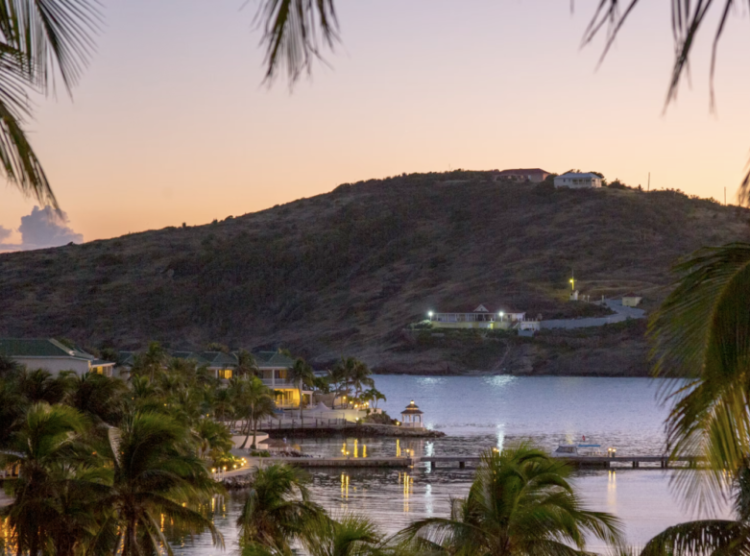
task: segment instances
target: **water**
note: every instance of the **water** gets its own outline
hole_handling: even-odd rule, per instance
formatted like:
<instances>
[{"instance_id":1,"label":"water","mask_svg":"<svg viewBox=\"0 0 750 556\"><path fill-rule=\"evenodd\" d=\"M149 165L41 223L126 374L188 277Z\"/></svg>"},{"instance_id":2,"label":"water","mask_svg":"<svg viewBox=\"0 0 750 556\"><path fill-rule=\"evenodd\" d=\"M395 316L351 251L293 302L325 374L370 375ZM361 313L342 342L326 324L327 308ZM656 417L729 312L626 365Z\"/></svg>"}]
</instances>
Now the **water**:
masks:
<instances>
[{"instance_id":1,"label":"water","mask_svg":"<svg viewBox=\"0 0 750 556\"><path fill-rule=\"evenodd\" d=\"M382 407L396 419L412 398L423 409L426 427L444 431L449 436L439 439L400 439L369 438L358 439L358 450L366 444L368 456L395 455L397 449L414 451L416 455L444 455L477 454L484 449L503 446L526 439L551 450L562 442L585 441L618 448L618 454L661 454L664 442L663 421L669 411L655 402L658 381L640 378L553 377L433 377L377 376L375 386L388 397ZM472 482L473 470L441 469L433 470L423 466L406 473L398 470L313 471L313 497L334 515L350 512L367 514L389 533L396 532L413 520L425 517L447 515L451 497L464 496ZM612 512L623 520L628 541L635 546L643 546L653 535L671 525L697 517L684 508L668 486L673 471L656 469L580 471L574 479L579 492L591 509ZM242 493L237 493L224 500L216 517L216 524L225 535L228 552L237 551L235 521L242 505ZM354 447L354 438L346 439L302 439L289 441L307 453L324 456L338 455L344 443L351 452ZM219 554L206 537L198 537L194 544L183 547L179 552L191 556ZM730 511L720 510L720 517L729 517ZM603 550L601 546L593 544L588 548Z\"/></svg>"}]
</instances>

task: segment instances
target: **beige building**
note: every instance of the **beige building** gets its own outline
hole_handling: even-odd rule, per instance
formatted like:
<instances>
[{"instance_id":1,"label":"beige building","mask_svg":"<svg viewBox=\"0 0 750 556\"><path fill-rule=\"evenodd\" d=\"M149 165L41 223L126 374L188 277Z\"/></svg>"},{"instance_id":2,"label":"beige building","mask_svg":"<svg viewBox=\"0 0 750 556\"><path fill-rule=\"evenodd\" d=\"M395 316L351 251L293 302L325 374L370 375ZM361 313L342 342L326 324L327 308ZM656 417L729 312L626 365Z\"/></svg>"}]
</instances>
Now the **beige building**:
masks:
<instances>
[{"instance_id":1,"label":"beige building","mask_svg":"<svg viewBox=\"0 0 750 556\"><path fill-rule=\"evenodd\" d=\"M56 376L62 371L73 371L80 376L90 372L111 376L115 363L98 359L94 356L77 348L72 348L55 339L20 339L2 338L0 342L0 354L24 366L29 370L43 369Z\"/></svg>"},{"instance_id":2,"label":"beige building","mask_svg":"<svg viewBox=\"0 0 750 556\"><path fill-rule=\"evenodd\" d=\"M622 297L622 305L628 307L637 307L641 302L643 298L635 294L636 293L629 292Z\"/></svg>"}]
</instances>

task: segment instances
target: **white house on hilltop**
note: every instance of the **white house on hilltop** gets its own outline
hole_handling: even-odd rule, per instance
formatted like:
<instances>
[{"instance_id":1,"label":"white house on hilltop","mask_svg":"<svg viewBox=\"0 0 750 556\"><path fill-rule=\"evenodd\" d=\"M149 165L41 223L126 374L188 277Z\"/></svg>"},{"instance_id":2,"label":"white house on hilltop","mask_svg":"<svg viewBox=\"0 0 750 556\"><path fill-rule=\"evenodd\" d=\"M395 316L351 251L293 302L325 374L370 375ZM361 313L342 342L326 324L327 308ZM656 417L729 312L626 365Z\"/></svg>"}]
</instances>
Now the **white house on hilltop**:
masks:
<instances>
[{"instance_id":1,"label":"white house on hilltop","mask_svg":"<svg viewBox=\"0 0 750 556\"><path fill-rule=\"evenodd\" d=\"M598 188L602 187L602 178L596 174L590 173L579 173L569 172L554 178L554 184L555 188L565 187L575 189L594 188Z\"/></svg>"}]
</instances>

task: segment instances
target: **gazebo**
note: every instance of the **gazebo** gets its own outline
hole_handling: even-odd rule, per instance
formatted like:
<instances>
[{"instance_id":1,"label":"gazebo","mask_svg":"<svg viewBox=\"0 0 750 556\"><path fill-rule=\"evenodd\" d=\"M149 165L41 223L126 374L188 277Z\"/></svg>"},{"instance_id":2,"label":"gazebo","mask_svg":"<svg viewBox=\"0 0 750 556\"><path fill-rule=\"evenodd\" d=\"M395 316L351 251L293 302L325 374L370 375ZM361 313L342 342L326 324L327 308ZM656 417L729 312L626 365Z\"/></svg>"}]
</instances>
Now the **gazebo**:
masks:
<instances>
[{"instance_id":1,"label":"gazebo","mask_svg":"<svg viewBox=\"0 0 750 556\"><path fill-rule=\"evenodd\" d=\"M406 427L423 428L423 412L418 407L412 399L409 404L401 413L401 418L402 426Z\"/></svg>"}]
</instances>

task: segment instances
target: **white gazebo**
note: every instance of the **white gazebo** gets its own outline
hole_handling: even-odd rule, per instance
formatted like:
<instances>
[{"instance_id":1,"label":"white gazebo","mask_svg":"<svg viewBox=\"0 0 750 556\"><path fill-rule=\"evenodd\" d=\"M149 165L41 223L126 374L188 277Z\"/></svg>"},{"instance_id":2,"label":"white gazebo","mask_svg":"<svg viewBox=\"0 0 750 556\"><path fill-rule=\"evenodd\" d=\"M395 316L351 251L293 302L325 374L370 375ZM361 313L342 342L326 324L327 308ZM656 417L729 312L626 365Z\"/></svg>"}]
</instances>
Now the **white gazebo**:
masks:
<instances>
[{"instance_id":1,"label":"white gazebo","mask_svg":"<svg viewBox=\"0 0 750 556\"><path fill-rule=\"evenodd\" d=\"M423 428L423 412L418 407L412 399L409 404L401 413L401 417L402 427Z\"/></svg>"}]
</instances>

